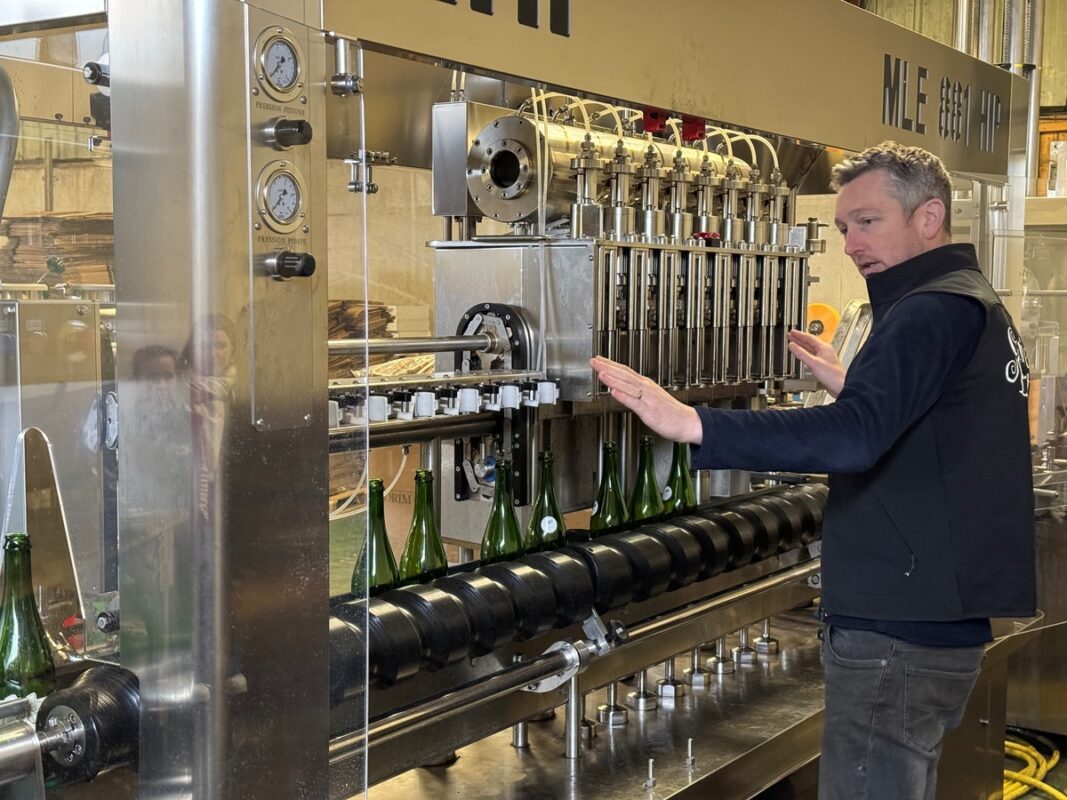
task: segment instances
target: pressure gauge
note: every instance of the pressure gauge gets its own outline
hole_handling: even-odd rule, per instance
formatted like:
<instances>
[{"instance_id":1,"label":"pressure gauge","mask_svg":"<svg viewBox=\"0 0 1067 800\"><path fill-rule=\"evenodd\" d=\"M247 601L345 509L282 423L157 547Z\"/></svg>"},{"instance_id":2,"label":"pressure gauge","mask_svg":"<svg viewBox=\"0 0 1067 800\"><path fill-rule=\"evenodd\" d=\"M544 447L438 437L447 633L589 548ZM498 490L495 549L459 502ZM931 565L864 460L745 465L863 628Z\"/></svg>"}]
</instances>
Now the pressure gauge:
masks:
<instances>
[{"instance_id":1,"label":"pressure gauge","mask_svg":"<svg viewBox=\"0 0 1067 800\"><path fill-rule=\"evenodd\" d=\"M264 31L257 42L256 52L257 56L256 70L259 81L268 94L277 100L285 102L294 99L303 88L301 51L294 36L286 29L279 27L273 27Z\"/></svg>"},{"instance_id":2,"label":"pressure gauge","mask_svg":"<svg viewBox=\"0 0 1067 800\"><path fill-rule=\"evenodd\" d=\"M295 179L291 174L284 172L278 172L269 181L265 187L265 194L267 213L276 221L285 224L292 222L295 218L300 207L301 199L300 190Z\"/></svg>"},{"instance_id":3,"label":"pressure gauge","mask_svg":"<svg viewBox=\"0 0 1067 800\"><path fill-rule=\"evenodd\" d=\"M259 215L270 228L280 233L290 233L300 226L305 216L305 200L306 194L305 183L299 172L290 161L274 161L267 165L261 173L257 185L257 203Z\"/></svg>"}]
</instances>

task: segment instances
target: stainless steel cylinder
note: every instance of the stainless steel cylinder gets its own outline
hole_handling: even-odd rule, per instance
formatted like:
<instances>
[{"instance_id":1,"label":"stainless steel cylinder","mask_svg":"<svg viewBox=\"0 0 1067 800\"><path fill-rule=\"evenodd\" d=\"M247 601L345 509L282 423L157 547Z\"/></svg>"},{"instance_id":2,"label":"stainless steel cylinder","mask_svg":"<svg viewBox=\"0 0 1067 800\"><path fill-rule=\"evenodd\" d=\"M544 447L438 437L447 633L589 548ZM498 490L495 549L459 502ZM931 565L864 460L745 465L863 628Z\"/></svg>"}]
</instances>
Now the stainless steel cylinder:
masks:
<instances>
[{"instance_id":1,"label":"stainless steel cylinder","mask_svg":"<svg viewBox=\"0 0 1067 800\"><path fill-rule=\"evenodd\" d=\"M512 726L512 746L517 749L528 749L529 745L528 732L528 723L525 721L521 721Z\"/></svg>"},{"instance_id":2,"label":"stainless steel cylinder","mask_svg":"<svg viewBox=\"0 0 1067 800\"><path fill-rule=\"evenodd\" d=\"M534 119L533 115L506 114L487 124L474 139L467 155L467 186L475 204L487 218L510 223L537 218L539 181L547 180L545 212L548 221L569 216L572 203L576 201L577 187L571 166L572 159L582 156L582 144L588 135L584 127ZM619 136L617 132L593 127L588 133L597 157L610 162L619 141L637 164L643 164L648 147L653 147L660 164L671 164L678 152L691 173L698 174L705 157L720 173L724 171L725 160L717 154L694 148L677 146L668 142L631 136ZM548 154L538 170L537 146L543 147L547 138ZM735 161L743 174L747 174L748 166Z\"/></svg>"},{"instance_id":3,"label":"stainless steel cylinder","mask_svg":"<svg viewBox=\"0 0 1067 800\"><path fill-rule=\"evenodd\" d=\"M470 350L481 352L501 353L506 351L508 343L489 333L481 333L468 336L453 336L347 339L328 340L328 351L333 354L341 355L382 354L392 355L424 353L443 353Z\"/></svg>"}]
</instances>

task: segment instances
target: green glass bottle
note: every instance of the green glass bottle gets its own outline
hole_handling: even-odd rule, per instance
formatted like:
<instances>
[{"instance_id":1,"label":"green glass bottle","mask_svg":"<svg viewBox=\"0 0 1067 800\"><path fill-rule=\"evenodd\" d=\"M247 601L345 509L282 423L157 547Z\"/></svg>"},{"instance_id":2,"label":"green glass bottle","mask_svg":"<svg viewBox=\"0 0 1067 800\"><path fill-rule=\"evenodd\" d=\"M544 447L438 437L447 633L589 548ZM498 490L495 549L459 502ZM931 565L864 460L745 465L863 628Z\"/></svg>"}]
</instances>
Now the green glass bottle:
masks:
<instances>
[{"instance_id":1,"label":"green glass bottle","mask_svg":"<svg viewBox=\"0 0 1067 800\"><path fill-rule=\"evenodd\" d=\"M554 486L554 462L552 452L547 450L540 453L539 484L537 497L524 541L525 551L530 552L536 550L556 547L563 543L566 530L565 522L556 498Z\"/></svg>"},{"instance_id":2,"label":"green glass bottle","mask_svg":"<svg viewBox=\"0 0 1067 800\"><path fill-rule=\"evenodd\" d=\"M511 478L511 462L507 459L501 459L496 463L494 497L481 543L480 558L485 563L509 559L519 556L524 552L523 541L512 503Z\"/></svg>"},{"instance_id":3,"label":"green glass bottle","mask_svg":"<svg viewBox=\"0 0 1067 800\"><path fill-rule=\"evenodd\" d=\"M653 447L654 440L652 436L645 435L640 438L639 453L639 459L636 480L630 504L630 514L632 522L657 518L663 515L664 507L661 494L657 482L655 473Z\"/></svg>"},{"instance_id":4,"label":"green glass bottle","mask_svg":"<svg viewBox=\"0 0 1067 800\"><path fill-rule=\"evenodd\" d=\"M602 449L602 468L598 492L590 520L590 530L597 531L616 527L629 523L630 517L624 497L619 474L619 452L617 444L613 442L604 442Z\"/></svg>"},{"instance_id":5,"label":"green glass bottle","mask_svg":"<svg viewBox=\"0 0 1067 800\"><path fill-rule=\"evenodd\" d=\"M352 593L358 597L378 594L397 585L399 581L397 565L389 541L385 524L384 505L384 485L381 479L371 479L369 483L368 514L368 529L364 544L352 574Z\"/></svg>"},{"instance_id":6,"label":"green glass bottle","mask_svg":"<svg viewBox=\"0 0 1067 800\"><path fill-rule=\"evenodd\" d=\"M7 534L4 544L3 577L4 585L2 603L0 607L0 666L2 670L2 697L13 693L20 697L35 693L39 699L52 692L56 687L54 663L43 625L34 598L31 572L30 540L26 533Z\"/></svg>"},{"instance_id":7,"label":"green glass bottle","mask_svg":"<svg viewBox=\"0 0 1067 800\"><path fill-rule=\"evenodd\" d=\"M430 470L421 469L416 471L415 507L411 526L405 548L401 557L398 571L401 584L420 583L443 575L447 569L447 561L439 530L434 516L433 503L433 476Z\"/></svg>"},{"instance_id":8,"label":"green glass bottle","mask_svg":"<svg viewBox=\"0 0 1067 800\"><path fill-rule=\"evenodd\" d=\"M695 486L688 465L688 456L689 446L682 442L675 442L673 452L673 457L667 484L663 491L664 508L666 513L676 513L696 508L696 497Z\"/></svg>"}]
</instances>

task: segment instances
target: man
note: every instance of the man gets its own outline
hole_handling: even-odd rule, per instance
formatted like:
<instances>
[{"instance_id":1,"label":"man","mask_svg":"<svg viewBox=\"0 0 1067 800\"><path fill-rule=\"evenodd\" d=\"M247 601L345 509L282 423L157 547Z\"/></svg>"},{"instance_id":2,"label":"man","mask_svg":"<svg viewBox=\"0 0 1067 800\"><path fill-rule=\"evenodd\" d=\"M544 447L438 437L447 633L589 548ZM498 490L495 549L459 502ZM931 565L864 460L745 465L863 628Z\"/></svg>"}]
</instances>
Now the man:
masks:
<instances>
[{"instance_id":1,"label":"man","mask_svg":"<svg viewBox=\"0 0 1067 800\"><path fill-rule=\"evenodd\" d=\"M866 280L873 313L872 334L846 373L831 347L802 332L791 332L789 348L838 399L831 406L791 411L742 411L688 407L628 368L597 357L591 363L610 393L661 436L691 443L694 468L779 469L829 473L831 489L823 528L823 654L826 706L819 793L821 800L933 799L943 733L958 726L991 635L989 618L1034 614L1033 503L1027 409L1028 371L1022 347L1007 312L980 271L971 244L951 244L949 176L939 159L922 149L886 142L836 166L832 182L838 193L835 224L845 238L845 250Z\"/></svg>"}]
</instances>

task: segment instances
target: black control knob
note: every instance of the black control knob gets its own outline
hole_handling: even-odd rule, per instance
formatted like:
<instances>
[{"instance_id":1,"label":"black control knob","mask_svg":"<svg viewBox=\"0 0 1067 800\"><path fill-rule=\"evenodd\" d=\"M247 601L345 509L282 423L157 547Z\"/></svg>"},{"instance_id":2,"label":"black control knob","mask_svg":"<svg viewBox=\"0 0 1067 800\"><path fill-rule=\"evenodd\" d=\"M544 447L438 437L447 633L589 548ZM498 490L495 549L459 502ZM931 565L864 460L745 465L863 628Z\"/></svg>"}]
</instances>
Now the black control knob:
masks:
<instances>
[{"instance_id":1,"label":"black control knob","mask_svg":"<svg viewBox=\"0 0 1067 800\"><path fill-rule=\"evenodd\" d=\"M98 629L104 633L112 633L118 631L120 627L120 616L119 611L105 611L100 613L96 618L96 624Z\"/></svg>"},{"instance_id":2,"label":"black control knob","mask_svg":"<svg viewBox=\"0 0 1067 800\"><path fill-rule=\"evenodd\" d=\"M283 250L275 253L268 257L267 262L268 272L274 277L280 279L287 279L297 277L309 277L314 274L316 265L315 259L312 254Z\"/></svg>"},{"instance_id":3,"label":"black control knob","mask_svg":"<svg viewBox=\"0 0 1067 800\"><path fill-rule=\"evenodd\" d=\"M106 87L110 87L110 80L109 67L95 62L87 62L83 67L83 77L87 84Z\"/></svg>"},{"instance_id":4,"label":"black control knob","mask_svg":"<svg viewBox=\"0 0 1067 800\"><path fill-rule=\"evenodd\" d=\"M299 145L306 145L310 143L313 133L311 124L307 120L291 119L279 119L270 126L267 133L268 142L273 146L284 149Z\"/></svg>"}]
</instances>

